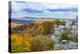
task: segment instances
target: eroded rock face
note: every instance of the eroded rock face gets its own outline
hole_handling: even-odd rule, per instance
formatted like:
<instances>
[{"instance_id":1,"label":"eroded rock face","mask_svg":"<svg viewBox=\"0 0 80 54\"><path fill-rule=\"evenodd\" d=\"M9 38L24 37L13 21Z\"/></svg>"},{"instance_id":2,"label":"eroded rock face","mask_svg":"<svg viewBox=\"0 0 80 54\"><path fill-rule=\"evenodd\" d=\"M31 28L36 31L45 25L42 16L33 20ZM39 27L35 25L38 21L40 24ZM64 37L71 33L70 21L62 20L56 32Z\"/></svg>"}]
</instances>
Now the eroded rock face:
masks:
<instances>
[{"instance_id":1,"label":"eroded rock face","mask_svg":"<svg viewBox=\"0 0 80 54\"><path fill-rule=\"evenodd\" d=\"M77 43L72 41L69 41L65 44L63 45L66 47L68 48L66 49L77 49L78 48L77 44L78 45Z\"/></svg>"},{"instance_id":2,"label":"eroded rock face","mask_svg":"<svg viewBox=\"0 0 80 54\"><path fill-rule=\"evenodd\" d=\"M78 46L77 42L76 42L72 40L64 40L60 41L59 39L60 38L55 35L53 33L50 38L54 41L55 45L54 46L54 50L61 50L65 49L63 50L72 49L77 49L78 47ZM72 38L72 37L71 36L71 38Z\"/></svg>"},{"instance_id":3,"label":"eroded rock face","mask_svg":"<svg viewBox=\"0 0 80 54\"><path fill-rule=\"evenodd\" d=\"M69 41L64 44L63 43L57 44L54 45L54 50L62 50L65 49L63 50L73 49L77 49L78 48L78 44L77 43L72 41Z\"/></svg>"}]
</instances>

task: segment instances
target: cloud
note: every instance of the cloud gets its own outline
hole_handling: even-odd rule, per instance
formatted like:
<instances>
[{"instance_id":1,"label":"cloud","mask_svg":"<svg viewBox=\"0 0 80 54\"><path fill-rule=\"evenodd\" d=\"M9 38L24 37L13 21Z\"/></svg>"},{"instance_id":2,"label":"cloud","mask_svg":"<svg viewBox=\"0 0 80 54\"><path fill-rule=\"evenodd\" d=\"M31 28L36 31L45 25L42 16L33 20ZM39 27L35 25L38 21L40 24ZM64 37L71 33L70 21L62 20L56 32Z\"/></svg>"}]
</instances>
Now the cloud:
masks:
<instances>
[{"instance_id":1,"label":"cloud","mask_svg":"<svg viewBox=\"0 0 80 54\"><path fill-rule=\"evenodd\" d=\"M77 8L58 8L54 9L47 9L48 11L53 12L58 12L56 11L63 12L77 12L78 11Z\"/></svg>"},{"instance_id":2,"label":"cloud","mask_svg":"<svg viewBox=\"0 0 80 54\"><path fill-rule=\"evenodd\" d=\"M44 18L57 18L55 19L60 18L71 18L72 19L76 17L78 10L77 6L67 5L52 5L54 4L48 5L49 4L45 5L44 3L34 3L30 2L32 3L28 2L24 2L20 1L21 2L16 1L18 2L12 2L12 18L18 19L16 18L20 19L18 18L22 18L26 17L24 18L30 17L41 18L39 17Z\"/></svg>"},{"instance_id":3,"label":"cloud","mask_svg":"<svg viewBox=\"0 0 80 54\"><path fill-rule=\"evenodd\" d=\"M25 11L29 13L42 13L44 11L40 10L37 10L29 8L25 9L22 10Z\"/></svg>"}]
</instances>

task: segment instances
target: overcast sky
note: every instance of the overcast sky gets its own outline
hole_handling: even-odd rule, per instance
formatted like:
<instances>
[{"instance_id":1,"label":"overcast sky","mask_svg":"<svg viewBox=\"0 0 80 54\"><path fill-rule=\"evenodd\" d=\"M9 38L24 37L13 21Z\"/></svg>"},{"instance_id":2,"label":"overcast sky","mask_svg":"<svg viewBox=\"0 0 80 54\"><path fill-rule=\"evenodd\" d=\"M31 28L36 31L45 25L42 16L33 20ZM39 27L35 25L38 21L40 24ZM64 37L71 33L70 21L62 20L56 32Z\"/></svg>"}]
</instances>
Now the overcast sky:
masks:
<instances>
[{"instance_id":1,"label":"overcast sky","mask_svg":"<svg viewBox=\"0 0 80 54\"><path fill-rule=\"evenodd\" d=\"M61 19L67 18L74 19L77 15L78 9L76 5L66 5L54 4L40 3L24 2L22 1L14 1L16 2L12 2L12 18L17 19L21 19L25 18L26 19L28 17L43 18L57 18L55 19L59 18L63 18Z\"/></svg>"}]
</instances>

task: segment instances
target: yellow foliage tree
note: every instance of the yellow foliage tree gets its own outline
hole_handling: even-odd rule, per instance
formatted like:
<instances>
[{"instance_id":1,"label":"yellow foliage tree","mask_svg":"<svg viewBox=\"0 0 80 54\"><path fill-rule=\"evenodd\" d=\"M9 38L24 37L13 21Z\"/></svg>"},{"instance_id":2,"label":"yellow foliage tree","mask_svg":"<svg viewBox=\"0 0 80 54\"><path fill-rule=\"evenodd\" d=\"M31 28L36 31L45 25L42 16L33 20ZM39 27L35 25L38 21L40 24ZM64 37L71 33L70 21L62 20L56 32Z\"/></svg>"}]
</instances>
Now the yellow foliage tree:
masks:
<instances>
[{"instance_id":1,"label":"yellow foliage tree","mask_svg":"<svg viewBox=\"0 0 80 54\"><path fill-rule=\"evenodd\" d=\"M26 47L24 48L28 51L31 51L31 44L32 38L33 38L31 33L28 32L24 34L24 40Z\"/></svg>"},{"instance_id":2,"label":"yellow foliage tree","mask_svg":"<svg viewBox=\"0 0 80 54\"><path fill-rule=\"evenodd\" d=\"M25 45L24 45L22 36L21 36L18 34L11 34L11 38L10 36L11 42L11 52L24 52L25 50Z\"/></svg>"},{"instance_id":3,"label":"yellow foliage tree","mask_svg":"<svg viewBox=\"0 0 80 54\"><path fill-rule=\"evenodd\" d=\"M21 36L17 34L11 34L11 39L10 37L11 41L11 45L13 46L21 44L23 41L23 40L22 36Z\"/></svg>"}]
</instances>

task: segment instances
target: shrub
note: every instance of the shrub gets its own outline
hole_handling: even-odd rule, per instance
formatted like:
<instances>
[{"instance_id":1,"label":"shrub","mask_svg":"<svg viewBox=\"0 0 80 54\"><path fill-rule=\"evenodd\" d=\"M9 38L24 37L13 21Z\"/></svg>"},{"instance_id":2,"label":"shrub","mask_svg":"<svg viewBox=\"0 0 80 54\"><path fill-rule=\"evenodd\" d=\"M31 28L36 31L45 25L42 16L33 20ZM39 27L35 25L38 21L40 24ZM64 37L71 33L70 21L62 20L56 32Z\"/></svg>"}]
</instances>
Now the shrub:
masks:
<instances>
[{"instance_id":1,"label":"shrub","mask_svg":"<svg viewBox=\"0 0 80 54\"><path fill-rule=\"evenodd\" d=\"M37 36L33 38L31 44L32 45L31 48L32 51L38 51L49 50L53 49L54 45L53 46L53 41L47 37L43 36Z\"/></svg>"},{"instance_id":2,"label":"shrub","mask_svg":"<svg viewBox=\"0 0 80 54\"><path fill-rule=\"evenodd\" d=\"M69 39L68 36L68 32L66 31L60 36L60 40L68 40Z\"/></svg>"},{"instance_id":3,"label":"shrub","mask_svg":"<svg viewBox=\"0 0 80 54\"><path fill-rule=\"evenodd\" d=\"M73 41L78 42L78 35L70 34L69 36L69 40Z\"/></svg>"}]
</instances>

